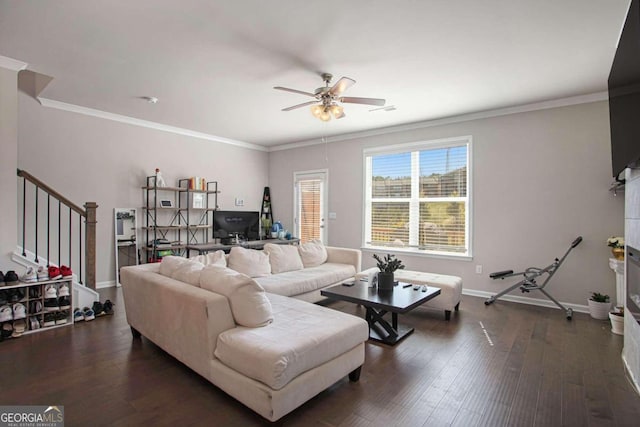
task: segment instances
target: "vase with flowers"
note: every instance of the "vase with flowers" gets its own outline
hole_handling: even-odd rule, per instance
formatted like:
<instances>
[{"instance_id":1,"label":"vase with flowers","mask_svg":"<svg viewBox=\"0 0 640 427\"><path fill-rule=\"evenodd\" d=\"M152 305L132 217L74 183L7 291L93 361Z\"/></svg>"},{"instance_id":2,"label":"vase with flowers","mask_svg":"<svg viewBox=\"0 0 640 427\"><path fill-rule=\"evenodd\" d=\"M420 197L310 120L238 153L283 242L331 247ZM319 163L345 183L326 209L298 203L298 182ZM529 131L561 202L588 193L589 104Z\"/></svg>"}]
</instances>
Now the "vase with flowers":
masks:
<instances>
[{"instance_id":1,"label":"vase with flowers","mask_svg":"<svg viewBox=\"0 0 640 427\"><path fill-rule=\"evenodd\" d=\"M618 237L614 236L607 239L607 245L612 248L611 250L613 255L615 259L620 261L624 260L624 255L625 251L624 248L625 244L624 237Z\"/></svg>"}]
</instances>

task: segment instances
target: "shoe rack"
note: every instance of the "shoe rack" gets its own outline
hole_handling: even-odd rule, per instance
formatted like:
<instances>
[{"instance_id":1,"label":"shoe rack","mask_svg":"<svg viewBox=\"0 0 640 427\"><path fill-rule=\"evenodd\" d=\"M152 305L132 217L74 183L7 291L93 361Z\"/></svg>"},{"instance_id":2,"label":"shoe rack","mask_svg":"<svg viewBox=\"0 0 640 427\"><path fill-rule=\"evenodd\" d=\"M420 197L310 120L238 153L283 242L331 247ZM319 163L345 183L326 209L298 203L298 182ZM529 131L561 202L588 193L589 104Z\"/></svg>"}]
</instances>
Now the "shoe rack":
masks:
<instances>
[{"instance_id":1,"label":"shoe rack","mask_svg":"<svg viewBox=\"0 0 640 427\"><path fill-rule=\"evenodd\" d=\"M14 319L1 322L0 331L2 340L12 338L17 338L16 334L24 320L24 331L19 335L25 335L58 327L69 326L73 324L73 318L72 314L73 302L72 278L63 279L41 281L30 283L20 282L14 285L0 287L2 307L10 306L12 317L16 315L13 310L14 304L21 303L25 308L25 317L21 319ZM48 284L56 288L56 300L59 301L59 289L65 283L69 290L69 309L60 309L59 305L45 309L45 291Z\"/></svg>"}]
</instances>

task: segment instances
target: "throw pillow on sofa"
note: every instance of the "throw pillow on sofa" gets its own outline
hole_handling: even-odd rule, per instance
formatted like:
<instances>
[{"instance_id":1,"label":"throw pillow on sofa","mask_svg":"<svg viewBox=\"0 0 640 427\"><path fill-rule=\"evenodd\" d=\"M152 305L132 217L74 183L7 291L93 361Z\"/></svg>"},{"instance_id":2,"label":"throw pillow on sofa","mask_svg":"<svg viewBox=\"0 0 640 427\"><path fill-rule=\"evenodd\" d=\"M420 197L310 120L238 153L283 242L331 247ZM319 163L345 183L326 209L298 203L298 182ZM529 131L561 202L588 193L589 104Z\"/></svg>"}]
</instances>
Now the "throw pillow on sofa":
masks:
<instances>
[{"instance_id":1,"label":"throw pillow on sofa","mask_svg":"<svg viewBox=\"0 0 640 427\"><path fill-rule=\"evenodd\" d=\"M214 265L208 265L202 271L200 277L200 287L207 290L226 296L229 301L235 322L239 325L247 327L258 327L265 326L273 321L273 316L271 303L266 297L264 289L254 280L243 274L226 267Z\"/></svg>"},{"instance_id":2,"label":"throw pillow on sofa","mask_svg":"<svg viewBox=\"0 0 640 427\"><path fill-rule=\"evenodd\" d=\"M227 266L237 272L245 274L250 277L263 277L271 274L271 268L268 255L262 251L252 249L248 249L240 247L232 247L227 262Z\"/></svg>"},{"instance_id":3,"label":"throw pillow on sofa","mask_svg":"<svg viewBox=\"0 0 640 427\"><path fill-rule=\"evenodd\" d=\"M186 262L180 264L173 272L170 277L179 281L190 284L194 286L199 286L201 272L205 266L205 265L199 262L191 260L186 260Z\"/></svg>"},{"instance_id":4,"label":"throw pillow on sofa","mask_svg":"<svg viewBox=\"0 0 640 427\"><path fill-rule=\"evenodd\" d=\"M162 258L160 265L159 273L164 276L170 277L177 268L184 263L187 262L187 259L177 256L166 256Z\"/></svg>"},{"instance_id":5,"label":"throw pillow on sofa","mask_svg":"<svg viewBox=\"0 0 640 427\"><path fill-rule=\"evenodd\" d=\"M323 243L319 240L312 240L299 246L298 249L302 262L305 268L315 267L325 263L328 257L326 249Z\"/></svg>"},{"instance_id":6,"label":"throw pillow on sofa","mask_svg":"<svg viewBox=\"0 0 640 427\"><path fill-rule=\"evenodd\" d=\"M272 274L284 273L284 272L300 270L304 268L297 246L285 245L281 245L269 243L264 245L264 252L268 254Z\"/></svg>"},{"instance_id":7,"label":"throw pillow on sofa","mask_svg":"<svg viewBox=\"0 0 640 427\"><path fill-rule=\"evenodd\" d=\"M205 265L210 265L214 264L217 265L226 266L226 260L224 251L220 250L214 252L189 258L190 260L194 260L199 262Z\"/></svg>"}]
</instances>

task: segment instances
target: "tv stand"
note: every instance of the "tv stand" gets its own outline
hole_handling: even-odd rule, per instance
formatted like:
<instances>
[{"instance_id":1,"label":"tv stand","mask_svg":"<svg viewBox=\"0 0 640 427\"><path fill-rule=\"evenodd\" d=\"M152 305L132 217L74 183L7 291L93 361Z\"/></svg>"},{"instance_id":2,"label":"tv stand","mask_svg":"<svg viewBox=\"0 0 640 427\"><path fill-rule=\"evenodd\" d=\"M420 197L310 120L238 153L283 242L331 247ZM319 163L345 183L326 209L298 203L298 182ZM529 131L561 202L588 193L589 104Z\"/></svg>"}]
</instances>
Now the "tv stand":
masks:
<instances>
[{"instance_id":1,"label":"tv stand","mask_svg":"<svg viewBox=\"0 0 640 427\"><path fill-rule=\"evenodd\" d=\"M198 255L206 254L213 251L222 250L226 253L230 252L231 248L236 247L242 247L252 249L262 250L265 244L270 243L284 245L295 245L299 244L300 239L296 238L293 238L288 240L274 239L253 240L240 242L236 244L207 243L195 244L190 244L186 245L187 255L191 257L191 251L196 251Z\"/></svg>"}]
</instances>

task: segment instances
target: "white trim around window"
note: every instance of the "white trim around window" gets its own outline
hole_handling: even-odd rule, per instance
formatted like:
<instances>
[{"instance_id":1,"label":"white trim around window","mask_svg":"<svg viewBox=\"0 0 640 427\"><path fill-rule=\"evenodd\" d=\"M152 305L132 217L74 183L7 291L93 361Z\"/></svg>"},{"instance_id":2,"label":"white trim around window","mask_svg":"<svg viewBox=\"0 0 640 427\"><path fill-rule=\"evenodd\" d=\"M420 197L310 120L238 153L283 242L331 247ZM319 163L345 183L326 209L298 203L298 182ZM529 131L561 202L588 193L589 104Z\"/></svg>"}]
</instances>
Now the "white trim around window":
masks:
<instances>
[{"instance_id":1,"label":"white trim around window","mask_svg":"<svg viewBox=\"0 0 640 427\"><path fill-rule=\"evenodd\" d=\"M472 136L450 138L370 148L363 150L364 172L362 250L404 252L439 257L462 259L472 259Z\"/></svg>"}]
</instances>

